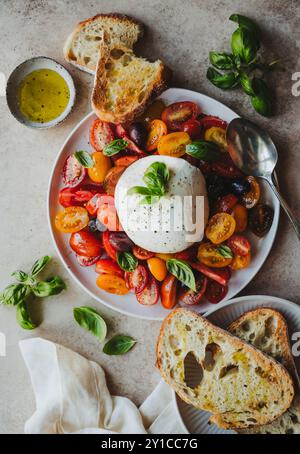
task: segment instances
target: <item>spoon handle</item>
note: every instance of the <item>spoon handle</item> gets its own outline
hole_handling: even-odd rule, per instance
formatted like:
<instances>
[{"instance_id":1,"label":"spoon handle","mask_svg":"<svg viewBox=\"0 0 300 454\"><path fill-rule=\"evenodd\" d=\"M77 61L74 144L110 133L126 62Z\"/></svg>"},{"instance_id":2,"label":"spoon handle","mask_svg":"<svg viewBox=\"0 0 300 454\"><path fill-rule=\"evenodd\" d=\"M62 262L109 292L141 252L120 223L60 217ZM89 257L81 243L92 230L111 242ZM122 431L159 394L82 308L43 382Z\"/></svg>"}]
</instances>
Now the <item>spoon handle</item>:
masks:
<instances>
[{"instance_id":1,"label":"spoon handle","mask_svg":"<svg viewBox=\"0 0 300 454\"><path fill-rule=\"evenodd\" d=\"M288 217L294 229L299 240L300 242L300 223L295 216L293 212L283 197L278 190L276 186L271 179L267 179L268 182L278 199L281 205Z\"/></svg>"}]
</instances>

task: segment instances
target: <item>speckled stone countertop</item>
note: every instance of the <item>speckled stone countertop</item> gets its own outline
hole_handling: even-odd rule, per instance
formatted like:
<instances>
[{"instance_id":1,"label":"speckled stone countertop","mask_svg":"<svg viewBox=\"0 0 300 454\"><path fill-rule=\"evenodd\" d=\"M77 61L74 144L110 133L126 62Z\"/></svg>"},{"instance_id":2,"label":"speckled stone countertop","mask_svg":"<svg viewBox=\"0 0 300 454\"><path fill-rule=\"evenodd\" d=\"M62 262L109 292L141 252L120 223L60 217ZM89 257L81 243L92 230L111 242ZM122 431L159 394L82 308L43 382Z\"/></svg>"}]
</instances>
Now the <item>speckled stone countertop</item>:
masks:
<instances>
[{"instance_id":1,"label":"speckled stone countertop","mask_svg":"<svg viewBox=\"0 0 300 454\"><path fill-rule=\"evenodd\" d=\"M2 45L1 71L7 77L17 64L30 57L40 55L52 57L63 63L62 47L65 39L76 23L97 13L115 11L135 16L147 26L146 36L138 46L138 52L149 58L162 58L174 71L173 85L199 91L218 99L242 115L259 123L270 131L279 149L280 157L278 172L281 189L300 218L300 97L294 97L291 92L293 72L300 71L300 2L289 0L228 0L137 0L91 1L71 0L1 0L0 5L0 41ZM154 387L159 378L154 366L154 347L160 323L130 318L107 309L91 299L72 281L55 254L48 229L46 215L46 192L51 169L57 153L67 135L83 116L90 111L89 97L92 85L91 76L67 65L73 76L78 92L76 107L73 113L62 126L46 131L29 130L14 120L8 111L4 96L0 97L0 153L1 157L0 176L0 252L0 289L8 283L10 273L19 268L28 268L37 257L46 254L54 254L52 269L64 277L68 285L68 291L36 305L35 316L43 322L33 333L24 331L15 323L15 310L0 306L0 331L5 333L7 340L7 356L0 359L0 433L22 433L25 420L33 413L35 406L28 375L18 349L18 340L32 336L41 336L60 343L100 363L106 370L109 387L113 393L127 396L137 404L141 403ZM209 50L226 50L234 27L228 18L234 12L248 15L258 21L263 31L264 42L269 56L281 59L284 70L275 72L269 77L277 96L277 113L272 119L265 119L254 113L246 96L239 90L223 92L213 87L205 78ZM278 233L272 252L259 273L242 294L266 294L280 296L300 303L299 281L300 247L286 219L282 214ZM113 332L131 333L138 341L137 347L124 357L104 357L95 338L75 325L72 314L72 307L87 304L98 308L110 322Z\"/></svg>"}]
</instances>

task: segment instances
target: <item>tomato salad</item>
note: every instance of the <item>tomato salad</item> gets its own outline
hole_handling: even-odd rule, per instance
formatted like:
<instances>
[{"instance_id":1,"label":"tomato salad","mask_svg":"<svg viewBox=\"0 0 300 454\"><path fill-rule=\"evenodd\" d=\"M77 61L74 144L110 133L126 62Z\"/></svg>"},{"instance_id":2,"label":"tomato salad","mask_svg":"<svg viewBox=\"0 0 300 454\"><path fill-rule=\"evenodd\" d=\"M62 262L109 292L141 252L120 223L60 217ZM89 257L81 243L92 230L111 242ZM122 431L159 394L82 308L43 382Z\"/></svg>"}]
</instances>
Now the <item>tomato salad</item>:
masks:
<instances>
[{"instance_id":1,"label":"tomato salad","mask_svg":"<svg viewBox=\"0 0 300 454\"><path fill-rule=\"evenodd\" d=\"M81 266L94 266L97 286L103 290L118 295L124 295L131 291L135 293L137 301L144 305L154 305L160 300L164 308L171 309L178 303L182 305L196 305L205 300L216 304L226 296L232 272L248 267L251 261L251 244L246 235L247 228L259 237L265 236L272 224L273 209L260 201L260 183L252 176L245 176L233 163L227 150L226 137L227 122L217 117L204 114L194 102L178 102L165 107L159 99L151 105L142 118L128 126L115 125L96 119L90 127L90 142L94 153L78 152L68 156L63 168L63 179L65 187L59 192L59 202L63 209L56 214L55 225L60 232L70 234L69 243ZM210 216L203 241L181 252L173 254L154 253L135 245L122 229L114 203L114 193L117 182L125 169L137 160L152 154L157 154L184 159L201 170L206 180L210 211ZM194 288L187 287L169 265L170 261L185 267L193 276ZM85 153L79 160L78 153Z\"/></svg>"}]
</instances>

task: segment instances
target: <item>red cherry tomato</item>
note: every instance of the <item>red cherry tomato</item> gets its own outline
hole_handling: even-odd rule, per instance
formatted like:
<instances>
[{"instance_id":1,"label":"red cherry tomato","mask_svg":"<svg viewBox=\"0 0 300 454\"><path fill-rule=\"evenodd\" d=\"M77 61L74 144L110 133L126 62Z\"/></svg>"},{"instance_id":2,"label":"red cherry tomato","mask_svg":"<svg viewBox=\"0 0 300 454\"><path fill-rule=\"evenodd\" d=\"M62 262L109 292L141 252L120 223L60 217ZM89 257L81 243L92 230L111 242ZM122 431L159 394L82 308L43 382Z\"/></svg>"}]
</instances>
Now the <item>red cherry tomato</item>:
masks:
<instances>
[{"instance_id":1,"label":"red cherry tomato","mask_svg":"<svg viewBox=\"0 0 300 454\"><path fill-rule=\"evenodd\" d=\"M132 241L125 232L121 231L123 232L111 232L110 237L110 243L114 248L116 251L121 252L127 252L131 251L134 245Z\"/></svg>"},{"instance_id":2,"label":"red cherry tomato","mask_svg":"<svg viewBox=\"0 0 300 454\"><path fill-rule=\"evenodd\" d=\"M140 264L136 268L133 272L129 273L128 273L127 277L129 285L129 289L130 288L134 289L136 293L142 292L145 288L148 283L150 275L149 274L145 266Z\"/></svg>"},{"instance_id":3,"label":"red cherry tomato","mask_svg":"<svg viewBox=\"0 0 300 454\"><path fill-rule=\"evenodd\" d=\"M160 294L159 293L159 287L157 283L157 282L153 276L149 275L148 283L147 284L144 289L140 292L136 292L136 297L138 302L143 305L153 305L157 303L159 299Z\"/></svg>"},{"instance_id":4,"label":"red cherry tomato","mask_svg":"<svg viewBox=\"0 0 300 454\"><path fill-rule=\"evenodd\" d=\"M67 187L72 188L77 187L84 179L86 175L86 168L83 167L78 161L75 157L74 155L70 155L66 160L63 167L63 179L64 183Z\"/></svg>"},{"instance_id":5,"label":"red cherry tomato","mask_svg":"<svg viewBox=\"0 0 300 454\"><path fill-rule=\"evenodd\" d=\"M220 159L214 162L212 162L211 167L212 171L218 175L227 178L239 178L243 176L243 174L234 164L229 154L230 153L222 153Z\"/></svg>"},{"instance_id":6,"label":"red cherry tomato","mask_svg":"<svg viewBox=\"0 0 300 454\"><path fill-rule=\"evenodd\" d=\"M227 244L235 255L243 256L247 256L251 249L251 245L247 238L241 235L233 235L232 237L227 240Z\"/></svg>"},{"instance_id":7,"label":"red cherry tomato","mask_svg":"<svg viewBox=\"0 0 300 454\"><path fill-rule=\"evenodd\" d=\"M238 198L233 194L228 194L224 196L217 202L215 211L218 212L224 212L230 214L231 214L232 211L234 207L238 202Z\"/></svg>"},{"instance_id":8,"label":"red cherry tomato","mask_svg":"<svg viewBox=\"0 0 300 454\"><path fill-rule=\"evenodd\" d=\"M184 123L191 119L195 119L199 115L200 111L199 107L195 103L191 102L178 102L170 105L166 108L164 110L161 117L164 123L166 123L169 130L174 131L180 131L183 123Z\"/></svg>"},{"instance_id":9,"label":"red cherry tomato","mask_svg":"<svg viewBox=\"0 0 300 454\"><path fill-rule=\"evenodd\" d=\"M118 264L110 259L101 259L97 261L95 269L96 273L100 273L98 274L105 273L118 275L122 277L123 276L123 272L121 268L120 268Z\"/></svg>"},{"instance_id":10,"label":"red cherry tomato","mask_svg":"<svg viewBox=\"0 0 300 454\"><path fill-rule=\"evenodd\" d=\"M199 119L200 124L204 131L212 127L218 127L222 128L226 130L228 125L226 121L223 120L218 117L209 115L206 115Z\"/></svg>"},{"instance_id":11,"label":"red cherry tomato","mask_svg":"<svg viewBox=\"0 0 300 454\"><path fill-rule=\"evenodd\" d=\"M155 254L140 247L135 245L132 252L133 252L134 256L140 260L147 260L153 257L154 257Z\"/></svg>"},{"instance_id":12,"label":"red cherry tomato","mask_svg":"<svg viewBox=\"0 0 300 454\"><path fill-rule=\"evenodd\" d=\"M191 246L191 247L183 251L176 253L175 254L175 258L187 261L190 261L195 259L197 255L197 249L195 246Z\"/></svg>"},{"instance_id":13,"label":"red cherry tomato","mask_svg":"<svg viewBox=\"0 0 300 454\"><path fill-rule=\"evenodd\" d=\"M202 129L201 124L198 120L194 119L191 119L182 124L181 129L181 131L187 132L192 139L199 138L201 135Z\"/></svg>"},{"instance_id":14,"label":"red cherry tomato","mask_svg":"<svg viewBox=\"0 0 300 454\"><path fill-rule=\"evenodd\" d=\"M70 246L75 253L82 256L90 257L94 257L99 256L101 251L102 247L101 241L88 231L83 230L75 233L72 233L69 242Z\"/></svg>"},{"instance_id":15,"label":"red cherry tomato","mask_svg":"<svg viewBox=\"0 0 300 454\"><path fill-rule=\"evenodd\" d=\"M168 274L164 280L161 286L161 301L163 306L167 309L172 309L176 304L177 282L178 282L176 277L170 274Z\"/></svg>"},{"instance_id":16,"label":"red cherry tomato","mask_svg":"<svg viewBox=\"0 0 300 454\"><path fill-rule=\"evenodd\" d=\"M208 301L213 304L216 304L223 300L226 295L228 291L228 287L226 286L221 285L217 282L212 280L209 280L207 284L206 293L205 291L205 296Z\"/></svg>"},{"instance_id":17,"label":"red cherry tomato","mask_svg":"<svg viewBox=\"0 0 300 454\"><path fill-rule=\"evenodd\" d=\"M205 292L207 283L207 278L201 274L196 275L196 292L186 287L182 287L179 291L178 298L178 302L182 305L193 305L198 304L201 300Z\"/></svg>"},{"instance_id":18,"label":"red cherry tomato","mask_svg":"<svg viewBox=\"0 0 300 454\"><path fill-rule=\"evenodd\" d=\"M59 202L63 207L78 206L84 206L93 196L93 192L86 190L81 189L75 190L72 188L67 187L62 189L59 193Z\"/></svg>"},{"instance_id":19,"label":"red cherry tomato","mask_svg":"<svg viewBox=\"0 0 300 454\"><path fill-rule=\"evenodd\" d=\"M108 231L104 231L102 235L102 241L104 249L107 255L114 260L117 261L117 252L111 244L110 241L110 234L112 234Z\"/></svg>"},{"instance_id":20,"label":"red cherry tomato","mask_svg":"<svg viewBox=\"0 0 300 454\"><path fill-rule=\"evenodd\" d=\"M110 123L104 122L98 119L96 119L92 124L90 130L90 143L93 148L97 151L102 151L106 145L113 141L115 137L114 134L113 129Z\"/></svg>"},{"instance_id":21,"label":"red cherry tomato","mask_svg":"<svg viewBox=\"0 0 300 454\"><path fill-rule=\"evenodd\" d=\"M207 266L203 264L198 262L191 263L191 265L194 269L195 269L203 274L207 277L219 283L219 284L224 286L228 284L229 281L231 276L231 272L229 268L227 267L215 269L210 268Z\"/></svg>"},{"instance_id":22,"label":"red cherry tomato","mask_svg":"<svg viewBox=\"0 0 300 454\"><path fill-rule=\"evenodd\" d=\"M100 256L93 257L89 257L76 254L76 258L80 266L85 267L93 265L99 260Z\"/></svg>"}]
</instances>

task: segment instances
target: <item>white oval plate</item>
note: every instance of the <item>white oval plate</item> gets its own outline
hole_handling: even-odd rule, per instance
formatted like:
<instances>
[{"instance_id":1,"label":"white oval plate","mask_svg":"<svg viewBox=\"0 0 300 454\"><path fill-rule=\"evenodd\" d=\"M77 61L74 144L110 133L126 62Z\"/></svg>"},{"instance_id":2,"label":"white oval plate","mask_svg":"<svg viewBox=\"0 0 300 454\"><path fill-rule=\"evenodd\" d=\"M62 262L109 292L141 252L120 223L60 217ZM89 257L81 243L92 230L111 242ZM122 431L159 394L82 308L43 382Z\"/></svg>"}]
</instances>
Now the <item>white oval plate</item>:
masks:
<instances>
[{"instance_id":1,"label":"white oval plate","mask_svg":"<svg viewBox=\"0 0 300 454\"><path fill-rule=\"evenodd\" d=\"M58 253L65 266L77 283L94 298L107 306L124 314L140 318L154 320L163 320L169 312L159 303L153 306L143 306L138 303L133 294L118 296L107 293L99 289L96 285L96 277L93 267L80 267L68 244L69 236L58 232L53 225L54 216L61 208L58 203L58 193L63 186L61 175L63 165L67 156L77 150L82 150L92 151L89 141L89 128L92 122L96 117L92 111L77 125L67 138L58 155L50 178L48 196L48 218L51 235ZM274 219L271 229L264 238L260 239L249 233L252 245L253 257L250 267L244 270L234 273L230 281L229 290L225 300L231 299L249 283L262 266L272 247L278 226L279 214L279 203L265 181L261 180L262 200L271 205L274 210ZM218 116L228 122L237 117L236 113L221 103L209 97L199 93L183 89L171 88L164 92L160 97L167 105L179 101L193 101L197 103L204 113ZM204 312L215 306L208 303L203 303L194 309L200 312Z\"/></svg>"},{"instance_id":2,"label":"white oval plate","mask_svg":"<svg viewBox=\"0 0 300 454\"><path fill-rule=\"evenodd\" d=\"M246 312L254 309L258 307L270 307L281 312L286 319L289 329L290 341L292 333L296 332L300 332L300 307L296 304L280 298L269 296L257 296L253 295L233 299L230 301L222 303L215 308L203 315L212 323L225 329L236 319ZM198 434L231 434L236 432L221 429L213 424L209 425L208 421L211 414L207 412L197 409L183 401L173 391L173 395L180 419L187 433ZM294 357L298 373L300 373L300 356Z\"/></svg>"}]
</instances>

